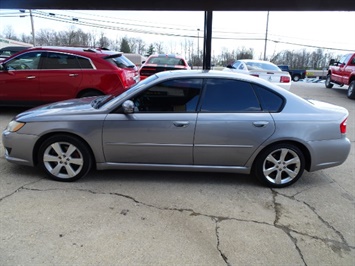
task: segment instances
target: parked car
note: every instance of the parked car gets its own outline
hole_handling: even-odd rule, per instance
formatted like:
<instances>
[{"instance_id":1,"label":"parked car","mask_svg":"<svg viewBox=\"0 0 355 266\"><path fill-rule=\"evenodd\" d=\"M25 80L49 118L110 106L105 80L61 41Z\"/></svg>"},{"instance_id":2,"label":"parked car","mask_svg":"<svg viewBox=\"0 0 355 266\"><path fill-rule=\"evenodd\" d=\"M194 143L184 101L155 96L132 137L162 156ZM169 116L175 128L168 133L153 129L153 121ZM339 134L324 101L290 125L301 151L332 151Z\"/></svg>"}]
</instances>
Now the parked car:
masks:
<instances>
[{"instance_id":1,"label":"parked car","mask_svg":"<svg viewBox=\"0 0 355 266\"><path fill-rule=\"evenodd\" d=\"M348 85L347 97L351 99L355 99L355 53L347 54L342 57L339 62L332 61L328 69L325 85L326 88L332 88L334 84L342 85Z\"/></svg>"},{"instance_id":2,"label":"parked car","mask_svg":"<svg viewBox=\"0 0 355 266\"><path fill-rule=\"evenodd\" d=\"M154 74L162 71L173 70L187 70L191 69L190 67L184 58L180 56L173 54L160 54L156 55L152 55L148 57L147 61L144 62L139 71L141 80L143 80L148 77Z\"/></svg>"},{"instance_id":3,"label":"parked car","mask_svg":"<svg viewBox=\"0 0 355 266\"><path fill-rule=\"evenodd\" d=\"M139 75L137 67L121 53L117 52L98 49L65 47L35 47L23 51L6 59L0 63L0 105L8 105L31 106L73 98L77 98L98 95L109 94L118 95L125 91L139 81Z\"/></svg>"},{"instance_id":4,"label":"parked car","mask_svg":"<svg viewBox=\"0 0 355 266\"><path fill-rule=\"evenodd\" d=\"M293 81L297 82L302 79L305 79L306 77L306 70L296 69L290 69L288 65L278 65L278 67L283 71L288 71Z\"/></svg>"},{"instance_id":5,"label":"parked car","mask_svg":"<svg viewBox=\"0 0 355 266\"><path fill-rule=\"evenodd\" d=\"M19 114L12 120L2 134L6 160L13 163L31 166L39 166L53 179L63 181L74 181L86 175L93 167L99 170L110 169L162 170L228 172L252 174L265 184L272 187L284 187L292 184L300 178L304 170L314 171L342 164L348 156L351 144L346 135L346 124L348 112L345 108L313 100L305 100L290 92L261 79L243 74L234 74L218 71L189 70L191 71L166 71L151 76L117 97L109 96L102 96L68 100L38 107Z\"/></svg>"},{"instance_id":6,"label":"parked car","mask_svg":"<svg viewBox=\"0 0 355 266\"><path fill-rule=\"evenodd\" d=\"M0 49L0 61L2 61L6 58L7 58L12 55L18 52L25 50L32 47L28 46L8 46Z\"/></svg>"},{"instance_id":7,"label":"parked car","mask_svg":"<svg viewBox=\"0 0 355 266\"><path fill-rule=\"evenodd\" d=\"M242 60L237 60L227 65L228 66L222 70L225 71L229 71L243 73L258 77L262 79L266 80L283 88L289 90L291 86L291 76L287 71L283 71L273 63L266 61L258 60L244 59L240 59Z\"/></svg>"}]
</instances>

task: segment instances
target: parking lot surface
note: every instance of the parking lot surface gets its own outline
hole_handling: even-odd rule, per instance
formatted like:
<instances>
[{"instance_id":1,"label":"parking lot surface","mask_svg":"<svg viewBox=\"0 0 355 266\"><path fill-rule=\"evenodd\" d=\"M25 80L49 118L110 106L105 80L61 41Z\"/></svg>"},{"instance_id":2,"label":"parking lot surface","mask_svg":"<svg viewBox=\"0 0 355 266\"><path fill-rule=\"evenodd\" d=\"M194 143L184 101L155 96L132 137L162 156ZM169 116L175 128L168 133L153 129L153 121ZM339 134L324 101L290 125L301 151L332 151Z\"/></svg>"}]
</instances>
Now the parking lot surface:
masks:
<instances>
[{"instance_id":1,"label":"parking lot surface","mask_svg":"<svg viewBox=\"0 0 355 266\"><path fill-rule=\"evenodd\" d=\"M252 176L218 173L119 171L95 171L75 183L64 183L48 180L39 169L18 166L5 162L3 146L0 142L0 265L194 265L355 265L355 101L346 98L346 88L325 89L322 83L292 83L291 91L303 97L326 101L346 107L350 114L348 121L348 137L353 145L347 162L340 166L312 173L305 172L302 178L292 186L281 189L272 189L261 186ZM0 108L0 129L4 129L13 116L23 110L12 108Z\"/></svg>"}]
</instances>

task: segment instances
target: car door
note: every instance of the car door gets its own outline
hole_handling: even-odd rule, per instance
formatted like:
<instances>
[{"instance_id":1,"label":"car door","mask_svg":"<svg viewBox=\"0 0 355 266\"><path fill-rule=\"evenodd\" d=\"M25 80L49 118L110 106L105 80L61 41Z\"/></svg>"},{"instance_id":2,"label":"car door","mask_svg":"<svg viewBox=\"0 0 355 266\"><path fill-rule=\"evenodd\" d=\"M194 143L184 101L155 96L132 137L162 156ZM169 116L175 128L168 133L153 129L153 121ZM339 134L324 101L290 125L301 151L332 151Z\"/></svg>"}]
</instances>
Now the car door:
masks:
<instances>
[{"instance_id":1,"label":"car door","mask_svg":"<svg viewBox=\"0 0 355 266\"><path fill-rule=\"evenodd\" d=\"M193 164L193 140L197 117L196 108L199 98L202 85L202 79L173 79L155 85L141 93L131 98L137 108L133 114L123 114L120 110L108 115L103 127L103 144L106 161L114 163L164 164L189 165Z\"/></svg>"},{"instance_id":2,"label":"car door","mask_svg":"<svg viewBox=\"0 0 355 266\"><path fill-rule=\"evenodd\" d=\"M337 82L339 83L343 83L343 78L345 66L349 59L350 59L351 55L352 54L347 54L342 57L338 63L337 66L333 67L332 75L332 79Z\"/></svg>"},{"instance_id":3,"label":"car door","mask_svg":"<svg viewBox=\"0 0 355 266\"><path fill-rule=\"evenodd\" d=\"M243 166L258 147L267 139L272 135L275 130L274 122L269 112L264 112L261 107L252 85L247 82L235 80L224 79L208 79L205 86L201 104L201 108L197 118L194 146L194 161L195 165L236 166Z\"/></svg>"},{"instance_id":4,"label":"car door","mask_svg":"<svg viewBox=\"0 0 355 266\"><path fill-rule=\"evenodd\" d=\"M348 61L346 62L346 66L344 68L344 72L342 74L342 83L345 84L349 84L349 81L351 74L355 72L355 54L351 55L353 56L350 55L350 57Z\"/></svg>"},{"instance_id":5,"label":"car door","mask_svg":"<svg viewBox=\"0 0 355 266\"><path fill-rule=\"evenodd\" d=\"M39 86L41 72L38 69L39 64L42 53L34 51L35 52L30 52L24 53L8 61L3 64L4 69L0 71L0 101L4 101L8 104L15 103L32 104L41 102L41 98Z\"/></svg>"},{"instance_id":6,"label":"car door","mask_svg":"<svg viewBox=\"0 0 355 266\"><path fill-rule=\"evenodd\" d=\"M77 92L80 86L82 79L82 71L78 60L76 56L71 54L51 52L47 52L47 56L44 58L42 66L41 75L40 89L43 100L50 102L63 100L77 97Z\"/></svg>"}]
</instances>

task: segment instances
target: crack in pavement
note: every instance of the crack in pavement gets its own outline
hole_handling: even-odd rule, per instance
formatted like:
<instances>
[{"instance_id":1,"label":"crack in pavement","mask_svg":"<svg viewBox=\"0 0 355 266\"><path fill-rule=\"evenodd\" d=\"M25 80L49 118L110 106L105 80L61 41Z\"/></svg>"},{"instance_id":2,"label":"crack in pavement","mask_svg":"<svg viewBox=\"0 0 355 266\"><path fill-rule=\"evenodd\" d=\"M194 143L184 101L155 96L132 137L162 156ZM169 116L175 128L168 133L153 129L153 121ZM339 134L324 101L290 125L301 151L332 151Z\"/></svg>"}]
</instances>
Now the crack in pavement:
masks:
<instances>
[{"instance_id":1,"label":"crack in pavement","mask_svg":"<svg viewBox=\"0 0 355 266\"><path fill-rule=\"evenodd\" d=\"M283 194L274 190L272 190L275 195L274 200L274 204L277 204L281 206L280 204L276 203L276 196L279 195L300 203L303 204L309 208L317 217L324 225L336 233L342 241L342 242L337 241L330 239L325 238L321 238L317 236L313 236L299 232L290 229L290 231L297 233L301 235L307 236L317 240L319 240L323 242L327 245L327 243L340 244L342 249L346 251L350 251L350 250L355 248L349 245L343 235L335 228L328 222L317 213L315 208L313 207L308 203L304 201L299 200L295 198L295 195L291 196ZM274 222L278 222L278 218L277 221Z\"/></svg>"},{"instance_id":2,"label":"crack in pavement","mask_svg":"<svg viewBox=\"0 0 355 266\"><path fill-rule=\"evenodd\" d=\"M306 202L298 200L293 196L288 196L271 189L275 213L275 219L273 223L262 222L254 220L239 219L239 218L224 216L218 216L196 212L192 209L188 208L162 207L157 206L140 201L131 196L119 193L109 192L99 192L88 189L61 189L57 188L53 189L41 189L29 188L25 186L34 184L40 181L42 179L23 185L12 193L1 198L0 201L13 195L23 190L47 192L45 191L54 191L69 190L80 191L100 195L109 195L121 197L128 199L139 205L164 211L171 211L186 212L190 213L190 216L200 216L209 218L214 221L216 225L215 229L217 241L217 249L227 266L231 265L228 261L227 257L221 249L220 246L219 226L222 221L234 221L252 223L261 224L271 226L283 231L291 240L304 264L307 265L304 257L295 237L292 236L291 233L296 233L300 235L306 236L316 240L320 240L328 246L331 243L344 250L349 251L355 247L349 246L343 235L318 214L315 209ZM289 198L305 205L314 213L315 213L319 220L329 228L335 232L341 238L342 242L307 234L290 228L286 226L279 224L280 217L282 217L281 204L276 202L276 198L280 195Z\"/></svg>"},{"instance_id":3,"label":"crack in pavement","mask_svg":"<svg viewBox=\"0 0 355 266\"><path fill-rule=\"evenodd\" d=\"M227 256L223 253L220 247L219 230L219 225L218 225L220 221L215 219L215 230L217 241L217 249L225 263L226 263L227 266L231 266L231 265L228 261L228 260Z\"/></svg>"},{"instance_id":4,"label":"crack in pavement","mask_svg":"<svg viewBox=\"0 0 355 266\"><path fill-rule=\"evenodd\" d=\"M24 187L30 185L37 183L38 182L39 182L45 178L40 178L40 179L27 183L18 188L11 193L4 196L0 198L0 202L5 199L24 189L28 190L26 189L29 189Z\"/></svg>"},{"instance_id":5,"label":"crack in pavement","mask_svg":"<svg viewBox=\"0 0 355 266\"><path fill-rule=\"evenodd\" d=\"M274 206L275 214L274 226L279 229L281 230L290 238L294 245L300 257L304 264L305 265L307 265L301 250L297 244L297 239L293 237L292 238L291 232L292 231L290 228L278 224L280 218L282 214L281 211L281 207L282 205L276 202L276 198L278 195L278 194L275 190L271 189L273 198L273 202Z\"/></svg>"}]
</instances>

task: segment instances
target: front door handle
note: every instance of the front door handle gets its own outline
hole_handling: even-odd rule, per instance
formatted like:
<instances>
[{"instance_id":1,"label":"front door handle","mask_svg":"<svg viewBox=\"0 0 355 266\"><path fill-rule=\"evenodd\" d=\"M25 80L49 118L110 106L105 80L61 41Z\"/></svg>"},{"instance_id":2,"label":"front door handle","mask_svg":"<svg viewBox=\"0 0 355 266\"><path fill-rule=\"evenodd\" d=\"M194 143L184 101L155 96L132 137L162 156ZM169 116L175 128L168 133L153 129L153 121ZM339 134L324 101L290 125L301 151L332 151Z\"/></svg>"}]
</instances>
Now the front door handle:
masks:
<instances>
[{"instance_id":1,"label":"front door handle","mask_svg":"<svg viewBox=\"0 0 355 266\"><path fill-rule=\"evenodd\" d=\"M270 123L267 121L255 121L257 122L253 122L253 125L256 127L264 127L268 125Z\"/></svg>"},{"instance_id":2,"label":"front door handle","mask_svg":"<svg viewBox=\"0 0 355 266\"><path fill-rule=\"evenodd\" d=\"M74 77L78 76L78 74L69 74L69 77Z\"/></svg>"},{"instance_id":3,"label":"front door handle","mask_svg":"<svg viewBox=\"0 0 355 266\"><path fill-rule=\"evenodd\" d=\"M35 76L27 76L27 79L35 79L37 77Z\"/></svg>"},{"instance_id":4,"label":"front door handle","mask_svg":"<svg viewBox=\"0 0 355 266\"><path fill-rule=\"evenodd\" d=\"M189 124L189 122L185 121L177 121L173 122L173 123L175 127L181 127L179 128L183 127L183 128L188 126Z\"/></svg>"}]
</instances>

